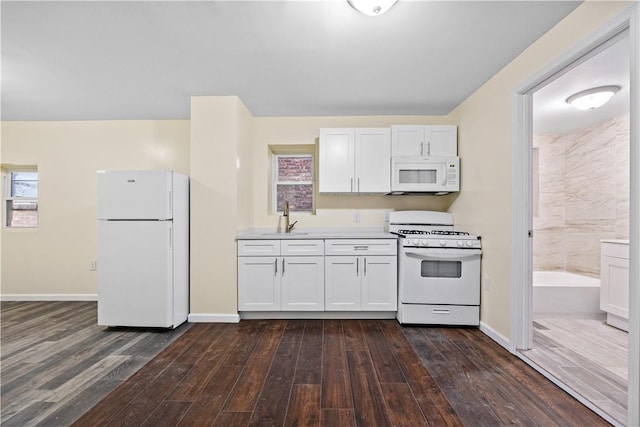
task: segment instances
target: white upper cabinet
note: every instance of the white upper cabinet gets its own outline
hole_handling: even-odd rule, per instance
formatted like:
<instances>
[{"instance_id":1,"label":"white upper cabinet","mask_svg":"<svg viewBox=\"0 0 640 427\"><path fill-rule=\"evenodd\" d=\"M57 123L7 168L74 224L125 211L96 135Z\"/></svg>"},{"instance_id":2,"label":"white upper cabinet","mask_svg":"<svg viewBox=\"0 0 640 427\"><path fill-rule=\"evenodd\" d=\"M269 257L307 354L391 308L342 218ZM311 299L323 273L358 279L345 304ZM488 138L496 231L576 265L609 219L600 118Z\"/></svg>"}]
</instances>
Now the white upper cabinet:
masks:
<instances>
[{"instance_id":1,"label":"white upper cabinet","mask_svg":"<svg viewBox=\"0 0 640 427\"><path fill-rule=\"evenodd\" d=\"M319 192L324 193L388 193L390 189L390 128L330 128L328 129L320 129L319 146Z\"/></svg>"},{"instance_id":2,"label":"white upper cabinet","mask_svg":"<svg viewBox=\"0 0 640 427\"><path fill-rule=\"evenodd\" d=\"M391 125L391 156L421 156L425 157L438 156L457 156L457 126L453 125Z\"/></svg>"},{"instance_id":3,"label":"white upper cabinet","mask_svg":"<svg viewBox=\"0 0 640 427\"><path fill-rule=\"evenodd\" d=\"M355 142L356 146L355 165L355 173L356 181L355 186L355 192L372 193L390 193L390 129L386 128L364 128L355 130Z\"/></svg>"},{"instance_id":4,"label":"white upper cabinet","mask_svg":"<svg viewBox=\"0 0 640 427\"><path fill-rule=\"evenodd\" d=\"M319 142L319 191L333 193L353 193L354 177L355 151L355 130L352 128L334 128L332 129L320 129Z\"/></svg>"}]
</instances>

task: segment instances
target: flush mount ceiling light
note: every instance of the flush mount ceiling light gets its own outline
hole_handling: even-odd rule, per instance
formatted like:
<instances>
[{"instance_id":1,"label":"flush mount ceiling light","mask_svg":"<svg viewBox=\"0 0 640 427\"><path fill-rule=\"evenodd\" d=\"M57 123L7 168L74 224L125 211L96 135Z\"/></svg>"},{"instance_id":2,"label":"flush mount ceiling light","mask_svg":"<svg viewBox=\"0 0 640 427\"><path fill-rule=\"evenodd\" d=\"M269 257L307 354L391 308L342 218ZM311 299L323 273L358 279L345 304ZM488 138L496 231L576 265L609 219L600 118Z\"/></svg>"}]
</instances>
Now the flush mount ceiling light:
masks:
<instances>
[{"instance_id":1,"label":"flush mount ceiling light","mask_svg":"<svg viewBox=\"0 0 640 427\"><path fill-rule=\"evenodd\" d=\"M593 110L603 105L620 90L620 86L602 86L582 91L572 95L566 99L566 102L578 109L583 110Z\"/></svg>"},{"instance_id":2,"label":"flush mount ceiling light","mask_svg":"<svg viewBox=\"0 0 640 427\"><path fill-rule=\"evenodd\" d=\"M398 0L348 0L348 3L355 9L366 15L371 16L378 16L383 14L389 10Z\"/></svg>"}]
</instances>

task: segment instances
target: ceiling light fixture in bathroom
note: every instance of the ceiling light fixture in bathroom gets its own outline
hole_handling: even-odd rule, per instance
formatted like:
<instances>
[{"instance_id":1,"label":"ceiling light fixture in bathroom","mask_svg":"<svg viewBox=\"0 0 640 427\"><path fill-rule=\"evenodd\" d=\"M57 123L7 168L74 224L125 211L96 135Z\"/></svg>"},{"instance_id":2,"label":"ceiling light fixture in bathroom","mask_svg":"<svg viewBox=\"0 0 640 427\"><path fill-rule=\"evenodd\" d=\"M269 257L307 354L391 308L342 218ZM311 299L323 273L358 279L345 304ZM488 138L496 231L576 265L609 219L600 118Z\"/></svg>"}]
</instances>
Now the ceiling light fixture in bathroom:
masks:
<instances>
[{"instance_id":1,"label":"ceiling light fixture in bathroom","mask_svg":"<svg viewBox=\"0 0 640 427\"><path fill-rule=\"evenodd\" d=\"M378 16L383 14L389 10L398 0L348 0L348 3L355 9L366 15L371 16Z\"/></svg>"},{"instance_id":2,"label":"ceiling light fixture in bathroom","mask_svg":"<svg viewBox=\"0 0 640 427\"><path fill-rule=\"evenodd\" d=\"M572 95L566 99L566 102L578 109L583 110L593 110L603 105L607 102L619 91L620 87L618 86L603 86L582 91Z\"/></svg>"}]
</instances>

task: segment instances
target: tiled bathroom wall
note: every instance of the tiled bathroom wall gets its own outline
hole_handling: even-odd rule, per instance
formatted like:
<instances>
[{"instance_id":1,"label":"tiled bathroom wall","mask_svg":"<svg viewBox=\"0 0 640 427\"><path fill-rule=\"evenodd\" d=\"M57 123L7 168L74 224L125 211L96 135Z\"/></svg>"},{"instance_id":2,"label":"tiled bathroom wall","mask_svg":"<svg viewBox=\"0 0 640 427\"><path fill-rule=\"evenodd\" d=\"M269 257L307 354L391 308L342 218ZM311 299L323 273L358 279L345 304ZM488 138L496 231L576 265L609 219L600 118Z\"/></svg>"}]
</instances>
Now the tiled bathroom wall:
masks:
<instances>
[{"instance_id":1,"label":"tiled bathroom wall","mask_svg":"<svg viewBox=\"0 0 640 427\"><path fill-rule=\"evenodd\" d=\"M538 190L534 197L534 213L533 266L534 270L568 271L598 277L600 270L600 239L628 239L629 227L629 115L625 114L574 133L565 135L536 135L533 140L534 150L534 190Z\"/></svg>"}]
</instances>

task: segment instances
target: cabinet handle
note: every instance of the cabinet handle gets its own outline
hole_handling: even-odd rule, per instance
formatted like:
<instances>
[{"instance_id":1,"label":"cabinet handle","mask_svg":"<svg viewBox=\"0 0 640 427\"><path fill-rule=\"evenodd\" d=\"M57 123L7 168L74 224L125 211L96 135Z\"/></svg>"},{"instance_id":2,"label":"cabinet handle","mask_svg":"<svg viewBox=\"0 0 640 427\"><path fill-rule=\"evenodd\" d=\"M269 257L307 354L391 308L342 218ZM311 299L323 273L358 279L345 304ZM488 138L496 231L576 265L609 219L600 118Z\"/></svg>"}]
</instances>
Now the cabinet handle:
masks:
<instances>
[{"instance_id":1,"label":"cabinet handle","mask_svg":"<svg viewBox=\"0 0 640 427\"><path fill-rule=\"evenodd\" d=\"M350 191L353 192L353 178L351 178L350 181Z\"/></svg>"},{"instance_id":2,"label":"cabinet handle","mask_svg":"<svg viewBox=\"0 0 640 427\"><path fill-rule=\"evenodd\" d=\"M274 276L277 276L277 271L278 273L277 266L277 257L274 261L275 271Z\"/></svg>"},{"instance_id":3,"label":"cabinet handle","mask_svg":"<svg viewBox=\"0 0 640 427\"><path fill-rule=\"evenodd\" d=\"M285 260L283 257L282 262L282 276L284 276L285 272Z\"/></svg>"},{"instance_id":4,"label":"cabinet handle","mask_svg":"<svg viewBox=\"0 0 640 427\"><path fill-rule=\"evenodd\" d=\"M359 193L360 189L360 178L357 178L357 190Z\"/></svg>"},{"instance_id":5,"label":"cabinet handle","mask_svg":"<svg viewBox=\"0 0 640 427\"><path fill-rule=\"evenodd\" d=\"M424 144L422 141L420 144L420 155L423 156L424 154L423 146Z\"/></svg>"},{"instance_id":6,"label":"cabinet handle","mask_svg":"<svg viewBox=\"0 0 640 427\"><path fill-rule=\"evenodd\" d=\"M366 277L367 273L367 260L365 256L364 261L364 274Z\"/></svg>"},{"instance_id":7,"label":"cabinet handle","mask_svg":"<svg viewBox=\"0 0 640 427\"><path fill-rule=\"evenodd\" d=\"M430 140L427 144L427 156L430 156Z\"/></svg>"},{"instance_id":8,"label":"cabinet handle","mask_svg":"<svg viewBox=\"0 0 640 427\"><path fill-rule=\"evenodd\" d=\"M354 245L354 250L368 250L368 245Z\"/></svg>"},{"instance_id":9,"label":"cabinet handle","mask_svg":"<svg viewBox=\"0 0 640 427\"><path fill-rule=\"evenodd\" d=\"M359 273L359 258L356 258L356 274L358 277Z\"/></svg>"}]
</instances>

